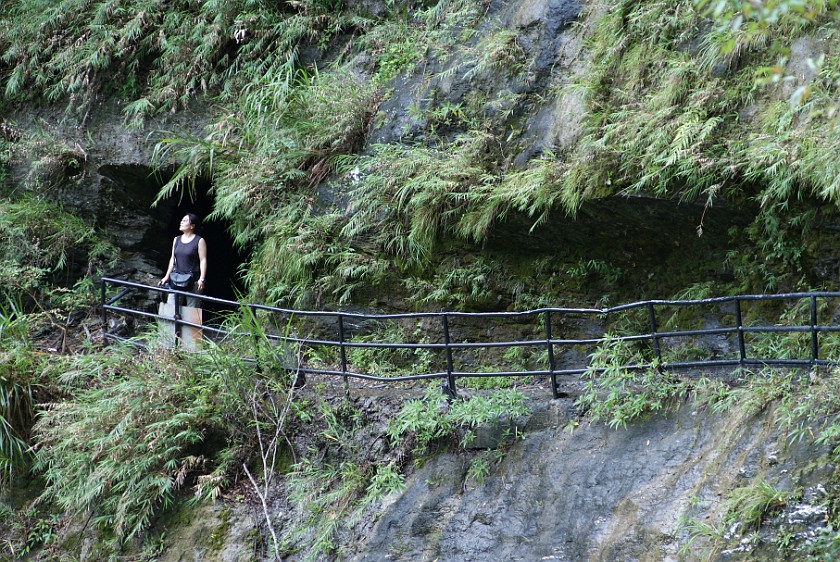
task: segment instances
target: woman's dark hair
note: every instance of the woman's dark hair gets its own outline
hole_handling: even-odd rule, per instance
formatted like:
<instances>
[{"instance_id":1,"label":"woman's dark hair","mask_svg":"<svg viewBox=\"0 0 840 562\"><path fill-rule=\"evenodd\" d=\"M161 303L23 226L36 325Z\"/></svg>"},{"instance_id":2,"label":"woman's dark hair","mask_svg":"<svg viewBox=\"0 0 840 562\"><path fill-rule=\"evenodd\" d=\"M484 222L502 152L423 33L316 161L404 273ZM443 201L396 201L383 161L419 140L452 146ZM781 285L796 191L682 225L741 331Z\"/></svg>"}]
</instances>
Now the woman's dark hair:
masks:
<instances>
[{"instance_id":1,"label":"woman's dark hair","mask_svg":"<svg viewBox=\"0 0 840 562\"><path fill-rule=\"evenodd\" d=\"M187 213L186 216L189 217L190 223L197 229L200 225L200 220L198 216L196 214L192 213Z\"/></svg>"}]
</instances>

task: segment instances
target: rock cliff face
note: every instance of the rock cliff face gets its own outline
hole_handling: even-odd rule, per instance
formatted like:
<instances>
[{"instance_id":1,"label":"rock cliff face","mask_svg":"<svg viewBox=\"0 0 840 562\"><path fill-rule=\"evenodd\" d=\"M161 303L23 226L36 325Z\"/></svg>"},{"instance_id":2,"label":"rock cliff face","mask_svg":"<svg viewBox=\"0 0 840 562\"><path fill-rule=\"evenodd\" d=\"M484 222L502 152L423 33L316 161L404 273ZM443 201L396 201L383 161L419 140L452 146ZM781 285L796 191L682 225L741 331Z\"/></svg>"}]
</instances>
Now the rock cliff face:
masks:
<instances>
[{"instance_id":1,"label":"rock cliff face","mask_svg":"<svg viewBox=\"0 0 840 562\"><path fill-rule=\"evenodd\" d=\"M793 533L808 534L825 525L824 491L835 469L821 452L803 444L791 445L775 428L772 411L754 417L713 413L690 402L675 405L673 413L636 422L621 430L585 423L571 432L564 430L575 414L571 400L550 400L547 395L532 399L533 412L503 457L481 485L469 478L465 455L440 450L412 474L404 491L376 506L340 558L357 562L396 561L458 562L556 560L652 561L775 556L777 546L757 535L747 543L739 543L735 530L692 535L691 522L715 524L725 509L722 499L728 491L763 478L803 499L777 515ZM472 91L505 92L489 119L499 131L510 130L499 166L516 172L547 151L564 152L578 141L585 109L581 92L568 87L588 64L584 39L593 20L609 2L574 0L487 1L486 22L470 40L476 44L489 29L511 31L529 65L523 73L481 69L456 55L436 62L426 73L405 72L390 84L394 89L378 109L362 152L376 143L423 142L428 130L423 111L436 106L461 104ZM612 196L583 202L574 218L558 210L536 227L530 213L510 211L497 221L484 244L453 250L469 255L489 252L513 262L522 257L558 256L603 261L629 272L627 282L654 277L654 270L666 271L655 295L635 294L636 298L668 296L668 290L698 281L728 281L733 275L722 265L728 253L748 250L748 241L731 240L728 229L746 227L759 209L727 207L722 201L682 202L644 196ZM135 278L152 283L162 274L179 218L189 210L207 216L213 209L212 181L200 180L195 201L166 200L151 206L170 169L153 173L149 132L182 128L200 134L211 112L200 105L148 124L146 131L128 130L113 100L93 107L88 116L76 122L49 110L21 110L14 120L22 131L45 130L67 148L74 170L48 194L111 235L123 251L121 269L136 268ZM197 511L167 529L167 550L161 561L269 559L249 545L260 531L260 517L233 502ZM238 284L237 271L249 251L234 248L225 223L212 221L205 228L214 261L208 293L230 298ZM837 259L827 251L813 269L817 279L837 280ZM17 161L7 182L31 183L32 162ZM323 204L340 201L328 179L318 191ZM796 59L805 61L809 45L796 43ZM392 2L365 2L373 14ZM441 126L435 134L455 137L457 132ZM278 521L286 517L282 506L272 506ZM95 553L82 553L80 560L96 560ZM289 554L289 561L304 560L304 554Z\"/></svg>"},{"instance_id":2,"label":"rock cliff face","mask_svg":"<svg viewBox=\"0 0 840 562\"><path fill-rule=\"evenodd\" d=\"M575 0L530 0L524 3L497 1L489 3L484 20L471 40L473 45L500 29L515 35L522 57L530 62L525 73L511 73L504 70L477 68L477 63L456 52L422 72L408 72L396 78L389 96L379 107L366 144L424 142L430 111L439 106L459 106L473 93L517 101L494 109L485 116L497 128L509 128L517 133L506 141L506 159L498 165L518 171L546 151L565 152L576 142L585 110L580 91L570 87L587 65L584 37L603 7L597 2L585 3ZM11 120L24 132L46 134L72 154L77 167L71 176L55 181L49 195L111 235L123 254L118 271L133 269L135 280L154 282L164 270L172 237L177 234L177 224L185 211L207 216L213 209L213 182L203 179L196 184L195 198L167 198L153 205L156 195L172 171L153 169L151 161L155 140L167 131L185 131L200 136L213 111L201 104L146 123L144 130L128 129L117 100L97 102L83 118L67 116L58 109L21 109ZM644 197L617 196L586 202L574 218L558 210L535 229L533 216L511 211L495 223L485 244L457 250L474 256L488 251L503 261L519 257L598 261L626 271L625 280L646 279L653 269L676 266L673 256L693 255L704 267L671 274L680 288L698 280L721 279L728 274L720 265L733 245L728 233L730 227L742 227L754 219L754 209L729 209L721 202L708 205ZM214 253L208 291L215 296L229 299L240 286L237 268L246 260L250 248L234 248L226 222L212 221L202 230ZM15 161L9 181L39 186L32 160ZM326 206L347 204L329 189L329 181L318 191ZM454 136L459 132L442 127L435 134ZM383 7L377 2L367 7L372 13ZM701 223L705 234L696 236Z\"/></svg>"},{"instance_id":3,"label":"rock cliff face","mask_svg":"<svg viewBox=\"0 0 840 562\"><path fill-rule=\"evenodd\" d=\"M730 489L746 485L752 478L780 479L785 490L824 486L834 467L816 462L802 470L801 460L818 458L819 452L804 446L788 447L773 429L772 414L750 418L715 414L686 402L668 417L657 416L617 431L601 424L583 425L570 434L564 428L571 404L561 400L539 405L525 432L483 485L473 488L464 479L465 469L462 458L452 455L437 456L413 476L406 491L381 515L365 547L351 559L368 562L391 560L487 561L578 560L631 561L700 560L713 553L712 545L699 539L681 555L679 546L687 543L686 521L690 518L703 521L720 515L721 499ZM759 543L743 550L767 547ZM725 559L737 559L736 553L728 553Z\"/></svg>"},{"instance_id":4,"label":"rock cliff face","mask_svg":"<svg viewBox=\"0 0 840 562\"><path fill-rule=\"evenodd\" d=\"M746 533L737 526L705 534L693 532L702 524L718 528L730 491L761 481L771 482L782 493L799 497L763 523L785 526L791 536L810 537L826 525L825 491L835 467L823 459L826 452L803 444L789 445L775 428L772 410L756 416L712 412L689 402L674 404L671 413L632 423L626 430L585 423L570 432L567 423L576 416L571 400L551 400L535 395L530 402L532 413L520 421L517 435L485 480L480 485L468 476L468 457L443 450L431 456L407 481L405 490L375 506L357 527L358 536L347 540L339 559L357 562L399 561L482 562L493 560L626 561L762 560L783 558L773 536ZM234 504L193 513L191 524L170 528L167 540L171 547L161 560L245 561L254 554L247 542L261 516ZM288 514L279 505L275 520L283 520ZM303 559L303 555L288 555L288 561ZM789 553L790 559L802 559L803 554ZM216 548L207 537L216 533Z\"/></svg>"}]
</instances>

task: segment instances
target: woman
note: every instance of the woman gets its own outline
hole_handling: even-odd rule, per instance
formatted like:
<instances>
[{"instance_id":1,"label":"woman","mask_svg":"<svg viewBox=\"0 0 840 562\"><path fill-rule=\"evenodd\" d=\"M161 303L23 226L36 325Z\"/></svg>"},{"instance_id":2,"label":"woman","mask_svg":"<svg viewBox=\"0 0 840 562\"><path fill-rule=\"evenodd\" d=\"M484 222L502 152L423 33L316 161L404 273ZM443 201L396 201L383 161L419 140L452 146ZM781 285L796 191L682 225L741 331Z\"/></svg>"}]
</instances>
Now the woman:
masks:
<instances>
[{"instance_id":1,"label":"woman","mask_svg":"<svg viewBox=\"0 0 840 562\"><path fill-rule=\"evenodd\" d=\"M198 225L198 218L194 213L189 213L181 219L179 230L183 233L173 240L172 252L167 271L158 285L162 285L168 283L173 272L186 273L191 273L193 281L183 290L194 293L200 293L204 291L207 268L207 249L205 240L195 232ZM186 306L199 308L200 304L200 298L191 296L186 298Z\"/></svg>"}]
</instances>

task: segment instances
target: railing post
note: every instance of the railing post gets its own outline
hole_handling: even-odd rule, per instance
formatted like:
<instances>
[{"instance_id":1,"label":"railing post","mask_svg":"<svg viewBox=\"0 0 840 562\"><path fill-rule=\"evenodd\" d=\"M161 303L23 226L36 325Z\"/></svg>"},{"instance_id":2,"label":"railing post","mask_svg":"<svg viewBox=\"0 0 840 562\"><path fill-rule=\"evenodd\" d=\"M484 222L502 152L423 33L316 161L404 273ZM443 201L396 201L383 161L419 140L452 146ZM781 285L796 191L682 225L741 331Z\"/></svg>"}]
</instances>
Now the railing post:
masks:
<instances>
[{"instance_id":1,"label":"railing post","mask_svg":"<svg viewBox=\"0 0 840 562\"><path fill-rule=\"evenodd\" d=\"M551 380L551 387L554 399L560 398L559 397L555 372L555 359L553 351L550 311L546 310L544 313L544 322L547 346L549 368Z\"/></svg>"},{"instance_id":2,"label":"railing post","mask_svg":"<svg viewBox=\"0 0 840 562\"><path fill-rule=\"evenodd\" d=\"M181 296L172 292L173 302L173 315L174 337L173 343L175 347L181 347L183 343L180 336L180 325L181 317L180 313L181 307L180 300Z\"/></svg>"},{"instance_id":3,"label":"railing post","mask_svg":"<svg viewBox=\"0 0 840 562\"><path fill-rule=\"evenodd\" d=\"M107 344L107 320L106 299L106 283L103 278L101 281L100 297L101 295L101 318L102 326L103 344Z\"/></svg>"},{"instance_id":4,"label":"railing post","mask_svg":"<svg viewBox=\"0 0 840 562\"><path fill-rule=\"evenodd\" d=\"M260 334L264 334L260 327L257 313L257 309L254 305L249 303L244 307L247 311L248 317L243 319L248 322L249 327L253 342L252 344L254 353L255 373L265 373L267 368L265 358L266 354L262 351L262 342ZM270 341L266 341L266 345L270 345ZM272 353L269 349L266 353Z\"/></svg>"},{"instance_id":5,"label":"railing post","mask_svg":"<svg viewBox=\"0 0 840 562\"><path fill-rule=\"evenodd\" d=\"M339 347L342 373L345 387L345 391L349 396L349 385L347 371L347 362L345 342L345 333L343 317L342 313L338 313L337 320L338 320L339 340Z\"/></svg>"},{"instance_id":6,"label":"railing post","mask_svg":"<svg viewBox=\"0 0 840 562\"><path fill-rule=\"evenodd\" d=\"M453 360L450 335L448 317L445 313L442 317L443 323L444 340L447 364L447 381L448 393L453 396L457 394L455 386L455 379L453 375Z\"/></svg>"},{"instance_id":7,"label":"railing post","mask_svg":"<svg viewBox=\"0 0 840 562\"><path fill-rule=\"evenodd\" d=\"M656 359L661 366L662 360L661 352L656 332L657 331L656 324L654 306L652 302L648 302L648 307L649 319L651 334L652 342L656 358Z\"/></svg>"},{"instance_id":8,"label":"railing post","mask_svg":"<svg viewBox=\"0 0 840 562\"><path fill-rule=\"evenodd\" d=\"M818 343L817 320L817 315L816 296L812 295L810 297L810 322L811 340L812 362L812 366L815 365L818 359L819 351Z\"/></svg>"},{"instance_id":9,"label":"railing post","mask_svg":"<svg viewBox=\"0 0 840 562\"><path fill-rule=\"evenodd\" d=\"M735 300L736 307L735 311L736 315L736 323L738 336L739 354L739 362L742 368L746 358L744 336L744 331L741 308L741 300L736 297Z\"/></svg>"}]
</instances>

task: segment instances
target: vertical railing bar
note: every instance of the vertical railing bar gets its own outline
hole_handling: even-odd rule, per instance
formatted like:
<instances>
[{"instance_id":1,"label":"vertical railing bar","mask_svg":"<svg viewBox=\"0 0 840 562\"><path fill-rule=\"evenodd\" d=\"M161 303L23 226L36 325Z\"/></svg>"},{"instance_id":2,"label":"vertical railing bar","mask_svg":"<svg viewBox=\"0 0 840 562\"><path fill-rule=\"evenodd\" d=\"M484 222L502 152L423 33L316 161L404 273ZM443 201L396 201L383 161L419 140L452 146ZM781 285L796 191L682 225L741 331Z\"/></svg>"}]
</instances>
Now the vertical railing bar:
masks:
<instances>
[{"instance_id":1,"label":"vertical railing bar","mask_svg":"<svg viewBox=\"0 0 840 562\"><path fill-rule=\"evenodd\" d=\"M449 393L453 396L457 394L455 386L455 379L453 375L454 368L453 365L453 358L451 344L448 316L449 315L443 314L442 319L443 331L447 365L447 384Z\"/></svg>"},{"instance_id":2,"label":"vertical railing bar","mask_svg":"<svg viewBox=\"0 0 840 562\"><path fill-rule=\"evenodd\" d=\"M819 357L818 335L817 326L817 315L816 296L811 295L810 298L811 344L812 358L812 365L815 364Z\"/></svg>"},{"instance_id":3,"label":"vertical railing bar","mask_svg":"<svg viewBox=\"0 0 840 562\"><path fill-rule=\"evenodd\" d=\"M264 373L262 362L261 343L259 339L257 321L256 308L253 304L248 303L245 308L247 308L249 317L243 318L243 322L247 322L246 326L250 326L250 330L253 342L253 348L255 367L256 373Z\"/></svg>"},{"instance_id":4,"label":"vertical railing bar","mask_svg":"<svg viewBox=\"0 0 840 562\"><path fill-rule=\"evenodd\" d=\"M181 311L180 296L174 293L170 293L173 299L173 307L174 343L175 347L179 347L182 343L180 336L180 327L179 325L181 320L180 309Z\"/></svg>"},{"instance_id":5,"label":"vertical railing bar","mask_svg":"<svg viewBox=\"0 0 840 562\"><path fill-rule=\"evenodd\" d=\"M652 302L648 302L649 321L650 325L651 334L652 342L657 361L661 366L662 358L657 333L655 314L654 305Z\"/></svg>"},{"instance_id":6,"label":"vertical railing bar","mask_svg":"<svg viewBox=\"0 0 840 562\"><path fill-rule=\"evenodd\" d=\"M551 318L550 311L546 310L544 313L544 323L548 354L548 359L551 382L551 387L554 399L560 398L559 397L555 372L556 367L553 350L551 324Z\"/></svg>"},{"instance_id":7,"label":"vertical railing bar","mask_svg":"<svg viewBox=\"0 0 840 562\"><path fill-rule=\"evenodd\" d=\"M736 307L735 311L736 315L736 326L738 335L739 357L739 362L742 368L746 359L744 336L744 330L741 307L741 299L735 297L735 303Z\"/></svg>"},{"instance_id":8,"label":"vertical railing bar","mask_svg":"<svg viewBox=\"0 0 840 562\"><path fill-rule=\"evenodd\" d=\"M102 279L101 288L101 317L102 325L103 343L106 344L108 336L107 325L106 293L106 282Z\"/></svg>"},{"instance_id":9,"label":"vertical railing bar","mask_svg":"<svg viewBox=\"0 0 840 562\"><path fill-rule=\"evenodd\" d=\"M345 342L345 335L344 318L342 314L338 312L337 316L339 335L339 347L342 373L345 389L345 393L349 396L349 381L347 373L347 362Z\"/></svg>"}]
</instances>

